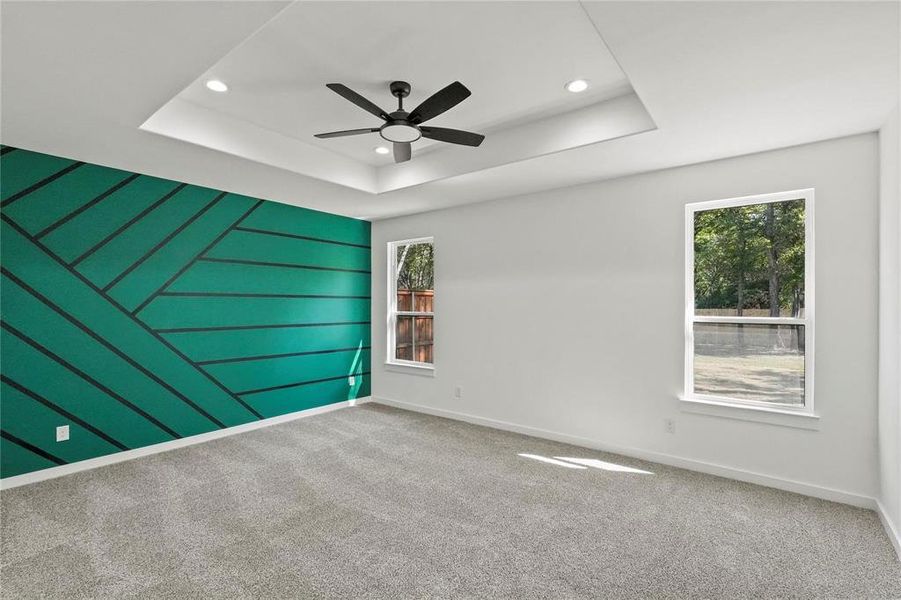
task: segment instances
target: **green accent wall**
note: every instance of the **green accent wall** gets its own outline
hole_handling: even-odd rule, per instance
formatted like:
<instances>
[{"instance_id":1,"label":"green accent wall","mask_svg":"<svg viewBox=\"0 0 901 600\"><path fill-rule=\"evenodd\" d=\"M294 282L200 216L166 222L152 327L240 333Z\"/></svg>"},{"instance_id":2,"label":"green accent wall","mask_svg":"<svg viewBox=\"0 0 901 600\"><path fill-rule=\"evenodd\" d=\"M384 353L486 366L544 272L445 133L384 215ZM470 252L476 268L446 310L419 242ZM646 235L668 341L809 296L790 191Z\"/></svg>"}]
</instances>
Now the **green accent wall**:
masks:
<instances>
[{"instance_id":1,"label":"green accent wall","mask_svg":"<svg viewBox=\"0 0 901 600\"><path fill-rule=\"evenodd\" d=\"M370 223L357 220L0 145L0 394L0 478L13 476L368 395L370 383ZM55 442L55 429L69 424L70 440Z\"/></svg>"}]
</instances>

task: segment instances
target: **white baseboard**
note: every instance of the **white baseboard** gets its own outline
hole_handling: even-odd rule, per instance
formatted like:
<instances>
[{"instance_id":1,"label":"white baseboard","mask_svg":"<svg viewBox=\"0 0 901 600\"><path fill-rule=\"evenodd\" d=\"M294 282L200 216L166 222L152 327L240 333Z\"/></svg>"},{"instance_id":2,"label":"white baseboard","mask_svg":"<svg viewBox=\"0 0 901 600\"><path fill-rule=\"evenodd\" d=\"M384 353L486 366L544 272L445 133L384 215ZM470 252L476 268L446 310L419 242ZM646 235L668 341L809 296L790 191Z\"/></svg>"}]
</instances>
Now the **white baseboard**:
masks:
<instances>
[{"instance_id":1,"label":"white baseboard","mask_svg":"<svg viewBox=\"0 0 901 600\"><path fill-rule=\"evenodd\" d=\"M779 489L818 498L873 510L877 509L877 502L874 498L854 493L803 482L781 478L727 466L651 451L605 443L595 440L528 426L395 400L377 396L372 396L373 402L408 410L461 421L525 435L622 455L634 458Z\"/></svg>"},{"instance_id":2,"label":"white baseboard","mask_svg":"<svg viewBox=\"0 0 901 600\"><path fill-rule=\"evenodd\" d=\"M372 398L369 396L277 416L192 436L94 458L6 478L0 479L0 490L5 490L58 477L168 451L262 428L286 422L317 415L369 402Z\"/></svg>"},{"instance_id":3,"label":"white baseboard","mask_svg":"<svg viewBox=\"0 0 901 600\"><path fill-rule=\"evenodd\" d=\"M894 548L900 562L901 560L901 530L893 523L881 501L876 500L876 511L888 536L888 537Z\"/></svg>"}]
</instances>

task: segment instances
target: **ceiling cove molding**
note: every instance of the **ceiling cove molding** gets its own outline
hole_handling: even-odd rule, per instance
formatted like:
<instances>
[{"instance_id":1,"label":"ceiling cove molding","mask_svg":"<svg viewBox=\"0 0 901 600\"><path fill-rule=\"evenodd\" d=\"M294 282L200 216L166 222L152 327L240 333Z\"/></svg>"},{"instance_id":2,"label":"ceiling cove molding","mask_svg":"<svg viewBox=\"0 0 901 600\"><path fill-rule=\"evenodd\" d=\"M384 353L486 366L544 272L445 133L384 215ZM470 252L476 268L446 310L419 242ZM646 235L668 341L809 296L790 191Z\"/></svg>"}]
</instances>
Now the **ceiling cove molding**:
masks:
<instances>
[{"instance_id":1,"label":"ceiling cove molding","mask_svg":"<svg viewBox=\"0 0 901 600\"><path fill-rule=\"evenodd\" d=\"M243 120L195 104L176 96L142 124L140 129L226 153L250 160L374 194L378 192L376 174L373 168L352 159L318 148L289 136L263 128Z\"/></svg>"},{"instance_id":2,"label":"ceiling cove molding","mask_svg":"<svg viewBox=\"0 0 901 600\"><path fill-rule=\"evenodd\" d=\"M636 94L631 93L562 114L526 123L519 126L490 132L477 152L454 146L417 155L415 168L405 168L406 164L391 164L378 168L378 182L379 194L531 159L656 129L655 123Z\"/></svg>"},{"instance_id":3,"label":"ceiling cove molding","mask_svg":"<svg viewBox=\"0 0 901 600\"><path fill-rule=\"evenodd\" d=\"M253 161L373 194L380 194L489 169L655 129L656 125L634 92L619 97L562 114L491 132L478 151L450 145L419 154L415 162L374 167L341 155L176 97L141 125L142 130L202 146Z\"/></svg>"}]
</instances>

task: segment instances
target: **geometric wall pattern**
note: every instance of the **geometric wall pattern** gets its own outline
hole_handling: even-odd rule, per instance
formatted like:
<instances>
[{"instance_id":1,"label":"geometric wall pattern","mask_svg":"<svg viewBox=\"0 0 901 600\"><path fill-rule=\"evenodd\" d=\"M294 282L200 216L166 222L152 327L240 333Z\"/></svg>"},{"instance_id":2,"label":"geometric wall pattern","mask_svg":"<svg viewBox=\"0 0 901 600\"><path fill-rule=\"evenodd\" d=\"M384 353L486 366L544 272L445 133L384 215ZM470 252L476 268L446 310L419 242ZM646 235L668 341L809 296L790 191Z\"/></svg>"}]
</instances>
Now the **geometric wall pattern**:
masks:
<instances>
[{"instance_id":1,"label":"geometric wall pattern","mask_svg":"<svg viewBox=\"0 0 901 600\"><path fill-rule=\"evenodd\" d=\"M370 223L9 147L0 147L0 272L0 325L0 476L6 477L368 395L370 367ZM55 426L69 424L70 441L55 442Z\"/></svg>"}]
</instances>

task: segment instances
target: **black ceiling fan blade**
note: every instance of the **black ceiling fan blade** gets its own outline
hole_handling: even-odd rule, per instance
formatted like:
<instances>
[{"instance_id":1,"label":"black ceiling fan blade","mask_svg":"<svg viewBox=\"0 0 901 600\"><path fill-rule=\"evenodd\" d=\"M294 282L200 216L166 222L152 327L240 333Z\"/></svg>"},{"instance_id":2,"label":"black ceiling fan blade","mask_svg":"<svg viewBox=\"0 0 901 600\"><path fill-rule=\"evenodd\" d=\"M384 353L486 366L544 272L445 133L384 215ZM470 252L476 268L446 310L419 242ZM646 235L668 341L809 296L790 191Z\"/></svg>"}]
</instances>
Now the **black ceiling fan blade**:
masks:
<instances>
[{"instance_id":1,"label":"black ceiling fan blade","mask_svg":"<svg viewBox=\"0 0 901 600\"><path fill-rule=\"evenodd\" d=\"M420 127L423 137L439 141L475 147L479 146L486 137L480 134L460 130L437 127L424 127Z\"/></svg>"},{"instance_id":2,"label":"black ceiling fan blade","mask_svg":"<svg viewBox=\"0 0 901 600\"><path fill-rule=\"evenodd\" d=\"M384 120L388 120L389 117L387 112L359 94L341 83L330 83L325 86L337 93L349 101L370 113Z\"/></svg>"},{"instance_id":3,"label":"black ceiling fan blade","mask_svg":"<svg viewBox=\"0 0 901 600\"><path fill-rule=\"evenodd\" d=\"M395 163L399 163L411 160L412 151L411 143L407 142L393 142L393 151Z\"/></svg>"},{"instance_id":4,"label":"black ceiling fan blade","mask_svg":"<svg viewBox=\"0 0 901 600\"><path fill-rule=\"evenodd\" d=\"M366 128L364 129L358 129L339 131L317 134L314 135L314 137L322 139L349 136L372 133L380 130L377 128Z\"/></svg>"},{"instance_id":5,"label":"black ceiling fan blade","mask_svg":"<svg viewBox=\"0 0 901 600\"><path fill-rule=\"evenodd\" d=\"M443 113L461 102L472 94L460 81L456 81L435 93L424 101L411 112L407 118L411 122L417 124L422 123Z\"/></svg>"}]
</instances>

